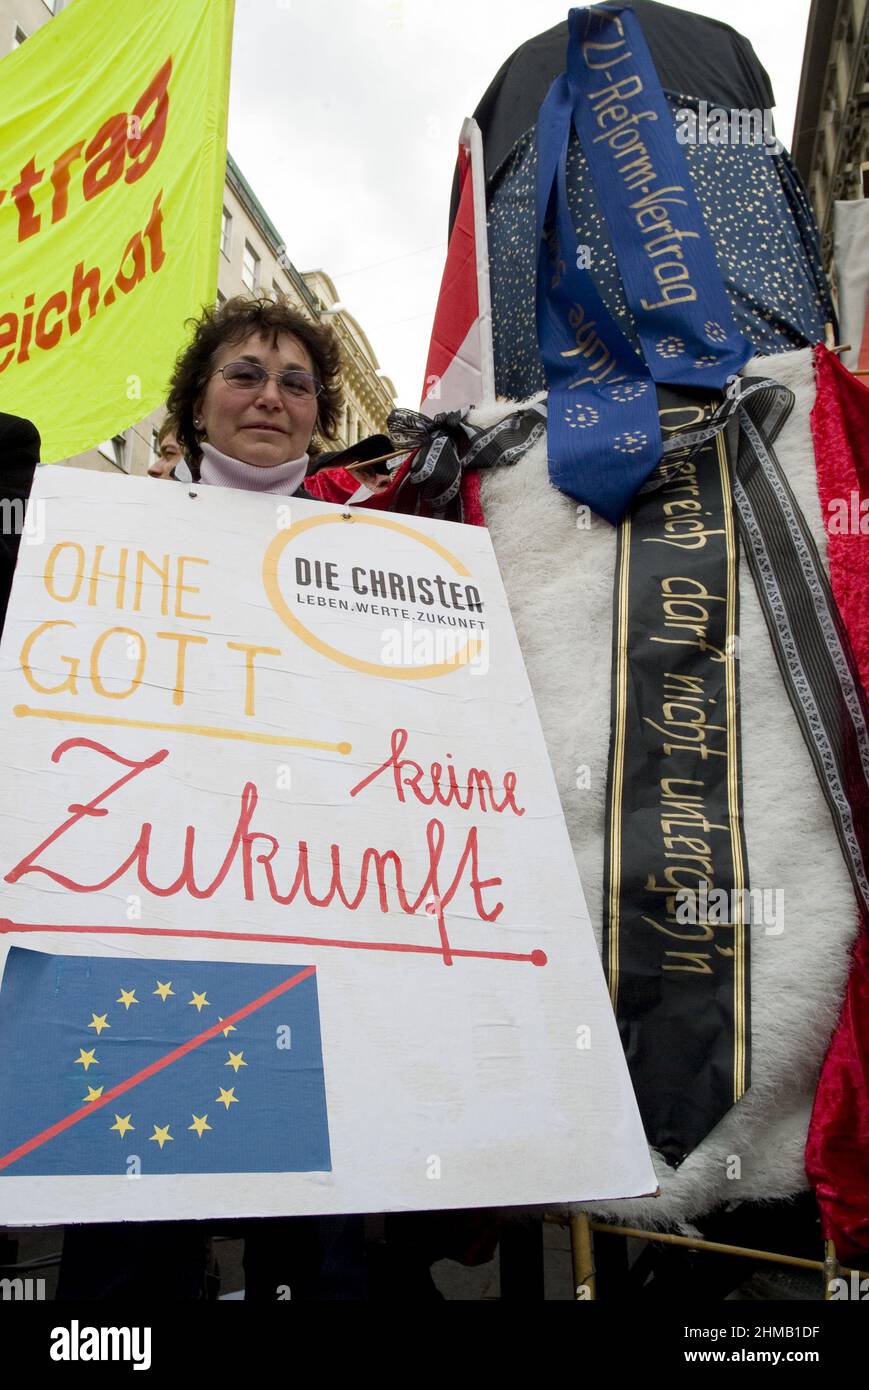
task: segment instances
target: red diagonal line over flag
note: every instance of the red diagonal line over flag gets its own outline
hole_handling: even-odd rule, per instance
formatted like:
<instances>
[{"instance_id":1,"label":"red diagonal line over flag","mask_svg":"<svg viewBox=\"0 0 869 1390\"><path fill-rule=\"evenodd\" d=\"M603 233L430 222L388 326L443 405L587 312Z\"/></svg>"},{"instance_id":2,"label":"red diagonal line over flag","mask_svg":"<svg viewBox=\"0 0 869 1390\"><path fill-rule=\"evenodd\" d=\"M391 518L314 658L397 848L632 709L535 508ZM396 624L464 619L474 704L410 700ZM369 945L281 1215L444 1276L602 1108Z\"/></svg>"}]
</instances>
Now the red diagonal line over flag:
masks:
<instances>
[{"instance_id":1,"label":"red diagonal line over flag","mask_svg":"<svg viewBox=\"0 0 869 1390\"><path fill-rule=\"evenodd\" d=\"M316 965L307 967L197 1035L112 1088L106 1095L86 1104L20 1145L0 1158L0 1170L4 1169L88 1116L212 1039L232 1025L269 1003L315 973Z\"/></svg>"}]
</instances>

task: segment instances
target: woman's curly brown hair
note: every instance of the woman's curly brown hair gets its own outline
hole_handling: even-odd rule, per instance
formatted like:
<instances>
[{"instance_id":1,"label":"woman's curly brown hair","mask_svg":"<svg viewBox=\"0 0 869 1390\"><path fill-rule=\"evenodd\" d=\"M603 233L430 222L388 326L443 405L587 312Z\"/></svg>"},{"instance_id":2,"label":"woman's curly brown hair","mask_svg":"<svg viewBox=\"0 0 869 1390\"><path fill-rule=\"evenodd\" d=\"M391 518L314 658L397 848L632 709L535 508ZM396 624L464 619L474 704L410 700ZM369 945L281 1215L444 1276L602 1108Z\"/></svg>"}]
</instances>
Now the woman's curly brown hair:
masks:
<instances>
[{"instance_id":1,"label":"woman's curly brown hair","mask_svg":"<svg viewBox=\"0 0 869 1390\"><path fill-rule=\"evenodd\" d=\"M178 356L169 388L167 407L176 424L176 436L194 476L198 477L201 454L201 433L194 425L195 404L203 395L211 375L215 353L227 343L240 343L253 334L272 335L275 347L279 333L291 334L307 348L314 366L314 374L323 387L317 399L318 407L315 435L327 440L335 438L343 404L343 390L340 379L342 363L338 339L332 327L311 322L284 296L272 298L262 294L257 296L236 296L215 307L205 308L199 318L187 321L194 331L191 342ZM321 450L313 441L309 451L312 458Z\"/></svg>"}]
</instances>

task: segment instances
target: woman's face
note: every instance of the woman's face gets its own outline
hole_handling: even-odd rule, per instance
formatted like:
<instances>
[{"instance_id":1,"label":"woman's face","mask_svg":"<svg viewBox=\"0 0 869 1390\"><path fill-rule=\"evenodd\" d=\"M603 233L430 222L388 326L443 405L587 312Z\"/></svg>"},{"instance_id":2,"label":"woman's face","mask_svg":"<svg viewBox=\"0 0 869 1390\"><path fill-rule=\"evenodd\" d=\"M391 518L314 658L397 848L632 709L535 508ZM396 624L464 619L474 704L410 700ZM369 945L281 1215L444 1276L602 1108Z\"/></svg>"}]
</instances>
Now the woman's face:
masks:
<instances>
[{"instance_id":1,"label":"woman's face","mask_svg":"<svg viewBox=\"0 0 869 1390\"><path fill-rule=\"evenodd\" d=\"M243 359L259 363L271 373L293 368L315 374L314 364L304 345L291 334L280 333L273 347L273 335L254 334L240 342L227 345L218 350L213 363L213 374L194 412L209 443L223 454L258 467L271 467L297 459L308 450L317 419L317 396L293 396L281 389L273 376L257 387L241 389L225 380L218 370L231 362Z\"/></svg>"}]
</instances>

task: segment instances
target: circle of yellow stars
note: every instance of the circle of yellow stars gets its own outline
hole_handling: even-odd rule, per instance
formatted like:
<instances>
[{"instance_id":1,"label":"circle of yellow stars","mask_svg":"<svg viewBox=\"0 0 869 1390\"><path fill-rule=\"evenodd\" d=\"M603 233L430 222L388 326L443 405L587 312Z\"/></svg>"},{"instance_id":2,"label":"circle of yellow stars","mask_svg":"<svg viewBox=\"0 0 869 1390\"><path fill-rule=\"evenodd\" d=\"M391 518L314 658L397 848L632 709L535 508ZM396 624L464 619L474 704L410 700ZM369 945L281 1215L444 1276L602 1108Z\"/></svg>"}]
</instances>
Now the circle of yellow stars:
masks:
<instances>
[{"instance_id":1,"label":"circle of yellow stars","mask_svg":"<svg viewBox=\"0 0 869 1390\"><path fill-rule=\"evenodd\" d=\"M649 381L628 381L615 384L607 388L607 394L610 399L618 403L630 402L643 396L649 388Z\"/></svg>"},{"instance_id":2,"label":"circle of yellow stars","mask_svg":"<svg viewBox=\"0 0 869 1390\"><path fill-rule=\"evenodd\" d=\"M81 1066L84 1073L100 1065L96 1043L92 1048L79 1047L79 1055L72 1065ZM224 1107L227 1113L233 1105L239 1104L239 1097L235 1094L237 1082L228 1087L220 1085L213 1103ZM114 1123L109 1126L110 1132L116 1132L122 1139L128 1132L136 1132L131 1112L125 1115L114 1113ZM174 1142L175 1138L171 1133L169 1123L163 1126L153 1123L153 1133L147 1138L158 1145L161 1152L166 1144ZM200 1115L192 1113L192 1123L186 1128L200 1139L213 1129L207 1113ZM107 1011L101 1014L93 1013L86 1027L93 1030L97 1040L107 1030L112 1028ZM240 1070L247 1067L243 1050L235 1051L227 1048L228 1056L224 1066L231 1068L236 1078ZM125 1013L142 1003L136 996L136 990L121 989L115 1004L123 1007ZM157 996L164 1005L170 998L177 997L171 981L157 981L151 997ZM193 990L187 1006L195 1008L198 1014L211 1005L206 992ZM87 1093L82 1099L82 1104L91 1104L101 1097L105 1088L101 1085L92 1085L87 1081ZM224 1038L237 1031L235 1025L229 1024L222 1030ZM218 1022L224 1022L223 1017L219 1015Z\"/></svg>"},{"instance_id":3,"label":"circle of yellow stars","mask_svg":"<svg viewBox=\"0 0 869 1390\"><path fill-rule=\"evenodd\" d=\"M632 454L640 451L648 443L648 437L644 431L624 432L616 436L613 441L613 447L617 453Z\"/></svg>"},{"instance_id":4,"label":"circle of yellow stars","mask_svg":"<svg viewBox=\"0 0 869 1390\"><path fill-rule=\"evenodd\" d=\"M592 406L585 404L567 405L564 415L565 423L571 428L589 428L598 423L600 417L598 411Z\"/></svg>"},{"instance_id":5,"label":"circle of yellow stars","mask_svg":"<svg viewBox=\"0 0 869 1390\"><path fill-rule=\"evenodd\" d=\"M704 324L704 331L708 340L716 344L725 342L727 338L727 333L723 326L716 321L708 320Z\"/></svg>"},{"instance_id":6,"label":"circle of yellow stars","mask_svg":"<svg viewBox=\"0 0 869 1390\"><path fill-rule=\"evenodd\" d=\"M669 335L662 338L656 343L655 348L658 355L666 359L672 359L681 356L685 349L685 344L683 340L676 335Z\"/></svg>"}]
</instances>

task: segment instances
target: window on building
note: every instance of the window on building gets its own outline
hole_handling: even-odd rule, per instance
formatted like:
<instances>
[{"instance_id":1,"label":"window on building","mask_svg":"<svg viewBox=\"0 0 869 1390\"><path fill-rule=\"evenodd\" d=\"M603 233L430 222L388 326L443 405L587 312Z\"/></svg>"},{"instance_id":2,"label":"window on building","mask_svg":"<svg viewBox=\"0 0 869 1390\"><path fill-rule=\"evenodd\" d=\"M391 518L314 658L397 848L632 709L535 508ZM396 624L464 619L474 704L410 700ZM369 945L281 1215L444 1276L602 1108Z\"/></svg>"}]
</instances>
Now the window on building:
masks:
<instances>
[{"instance_id":1,"label":"window on building","mask_svg":"<svg viewBox=\"0 0 869 1390\"><path fill-rule=\"evenodd\" d=\"M356 438L357 442L363 439L365 434L365 426L363 421L361 418L357 418L356 427Z\"/></svg>"},{"instance_id":2,"label":"window on building","mask_svg":"<svg viewBox=\"0 0 869 1390\"><path fill-rule=\"evenodd\" d=\"M226 297L218 288L216 302L218 308L223 305L226 301Z\"/></svg>"},{"instance_id":3,"label":"window on building","mask_svg":"<svg viewBox=\"0 0 869 1390\"><path fill-rule=\"evenodd\" d=\"M125 472L129 471L126 465L127 443L125 435L121 434L101 443L98 447L99 454L113 465Z\"/></svg>"},{"instance_id":4,"label":"window on building","mask_svg":"<svg viewBox=\"0 0 869 1390\"><path fill-rule=\"evenodd\" d=\"M13 50L22 45L27 40L28 36L21 26L16 24L14 33L12 46Z\"/></svg>"},{"instance_id":5,"label":"window on building","mask_svg":"<svg viewBox=\"0 0 869 1390\"><path fill-rule=\"evenodd\" d=\"M43 0L43 2L52 15L55 15L61 7L61 0Z\"/></svg>"},{"instance_id":6,"label":"window on building","mask_svg":"<svg viewBox=\"0 0 869 1390\"><path fill-rule=\"evenodd\" d=\"M232 235L232 216L224 206L222 212L221 235L221 250L228 259L231 255Z\"/></svg>"},{"instance_id":7,"label":"window on building","mask_svg":"<svg viewBox=\"0 0 869 1390\"><path fill-rule=\"evenodd\" d=\"M242 273L242 279L246 287L253 293L258 289L260 281L260 258L247 241L245 240Z\"/></svg>"},{"instance_id":8,"label":"window on building","mask_svg":"<svg viewBox=\"0 0 869 1390\"><path fill-rule=\"evenodd\" d=\"M272 282L272 297L276 300L285 294L284 290L274 279Z\"/></svg>"},{"instance_id":9,"label":"window on building","mask_svg":"<svg viewBox=\"0 0 869 1390\"><path fill-rule=\"evenodd\" d=\"M353 442L352 427L352 414L350 406L346 404L345 409L345 423L344 434L346 442L348 446Z\"/></svg>"}]
</instances>

